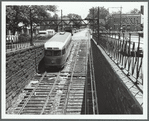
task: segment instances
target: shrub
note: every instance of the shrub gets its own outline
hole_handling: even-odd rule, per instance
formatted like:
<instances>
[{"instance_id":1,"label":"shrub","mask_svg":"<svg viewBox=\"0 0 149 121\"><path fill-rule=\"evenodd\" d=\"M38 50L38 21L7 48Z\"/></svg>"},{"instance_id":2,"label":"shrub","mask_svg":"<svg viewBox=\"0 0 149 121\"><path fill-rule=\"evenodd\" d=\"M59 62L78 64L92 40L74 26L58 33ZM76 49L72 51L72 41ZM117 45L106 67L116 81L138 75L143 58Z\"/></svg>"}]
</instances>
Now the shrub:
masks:
<instances>
[{"instance_id":1,"label":"shrub","mask_svg":"<svg viewBox=\"0 0 149 121\"><path fill-rule=\"evenodd\" d=\"M31 38L30 35L26 34L20 34L18 38L19 42L29 42Z\"/></svg>"}]
</instances>

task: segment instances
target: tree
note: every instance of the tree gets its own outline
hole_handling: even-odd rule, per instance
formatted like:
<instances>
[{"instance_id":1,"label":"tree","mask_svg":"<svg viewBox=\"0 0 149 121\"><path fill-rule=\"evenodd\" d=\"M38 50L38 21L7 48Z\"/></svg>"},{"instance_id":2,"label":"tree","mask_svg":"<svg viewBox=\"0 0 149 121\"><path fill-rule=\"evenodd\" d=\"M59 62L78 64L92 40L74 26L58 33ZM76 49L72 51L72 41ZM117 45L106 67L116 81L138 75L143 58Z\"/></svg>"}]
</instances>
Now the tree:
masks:
<instances>
[{"instance_id":1,"label":"tree","mask_svg":"<svg viewBox=\"0 0 149 121\"><path fill-rule=\"evenodd\" d=\"M81 19L81 16L79 15L70 13L70 14L67 15L68 18L73 19Z\"/></svg>"},{"instance_id":2,"label":"tree","mask_svg":"<svg viewBox=\"0 0 149 121\"><path fill-rule=\"evenodd\" d=\"M109 13L108 9L107 9L103 7L99 7L99 21L100 25L104 26L103 25L103 24L100 23L100 20L102 20L106 21L107 17L108 15L109 17ZM89 13L86 18L87 19L94 19L92 18L97 19L98 17L98 7L93 8L93 7L89 9ZM93 25L93 21L89 21L91 22L89 23ZM95 26L93 27L97 29L97 26ZM95 21L94 22L95 24Z\"/></svg>"},{"instance_id":3,"label":"tree","mask_svg":"<svg viewBox=\"0 0 149 121\"><path fill-rule=\"evenodd\" d=\"M58 19L58 14L55 13L53 16L53 19Z\"/></svg>"},{"instance_id":4,"label":"tree","mask_svg":"<svg viewBox=\"0 0 149 121\"><path fill-rule=\"evenodd\" d=\"M19 31L21 28L20 26L19 28L19 23L23 23L24 27L26 27L30 25L30 21L32 20L32 23L35 24L40 24L40 20L50 19L51 17L50 13L47 11L51 11L53 12L57 11L57 7L52 5L48 5L44 6L43 5L39 6L35 5L30 6L26 6L20 5L22 6L6 6L6 20L7 30L11 30L14 35L15 31Z\"/></svg>"},{"instance_id":5,"label":"tree","mask_svg":"<svg viewBox=\"0 0 149 121\"><path fill-rule=\"evenodd\" d=\"M71 23L73 27L80 28L80 27L82 23L81 24L82 20L80 19L82 19L80 15L72 13L69 13L69 14L62 17L66 19L64 20L68 20L64 22L68 24L69 27Z\"/></svg>"},{"instance_id":6,"label":"tree","mask_svg":"<svg viewBox=\"0 0 149 121\"><path fill-rule=\"evenodd\" d=\"M17 25L21 22L25 24L27 24L29 22L28 17L25 13L27 13L25 11L27 8L27 6L6 6L6 21L7 29L11 30L13 33L14 35L15 31L17 31L21 28Z\"/></svg>"},{"instance_id":7,"label":"tree","mask_svg":"<svg viewBox=\"0 0 149 121\"><path fill-rule=\"evenodd\" d=\"M135 8L129 12L126 13L130 14L140 14L142 12L136 8Z\"/></svg>"},{"instance_id":8,"label":"tree","mask_svg":"<svg viewBox=\"0 0 149 121\"><path fill-rule=\"evenodd\" d=\"M90 19L89 18L91 19L96 18L98 18L98 7L93 8L93 7L89 9L89 13L86 18ZM106 16L110 15L109 14L108 10L107 9L103 7L99 7L99 18L102 19L106 19Z\"/></svg>"}]
</instances>

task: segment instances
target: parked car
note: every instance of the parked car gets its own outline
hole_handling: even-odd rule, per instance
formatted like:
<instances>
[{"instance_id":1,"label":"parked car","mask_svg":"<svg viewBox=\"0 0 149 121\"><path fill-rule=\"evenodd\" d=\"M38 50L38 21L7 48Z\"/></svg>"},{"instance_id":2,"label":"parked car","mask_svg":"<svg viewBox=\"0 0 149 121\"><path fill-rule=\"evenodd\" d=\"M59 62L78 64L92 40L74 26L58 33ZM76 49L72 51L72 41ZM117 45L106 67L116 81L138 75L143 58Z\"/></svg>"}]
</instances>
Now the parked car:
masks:
<instances>
[{"instance_id":1,"label":"parked car","mask_svg":"<svg viewBox=\"0 0 149 121\"><path fill-rule=\"evenodd\" d=\"M42 30L41 32L40 30L37 36L38 39L41 39L49 37L48 36L48 32L46 30Z\"/></svg>"}]
</instances>

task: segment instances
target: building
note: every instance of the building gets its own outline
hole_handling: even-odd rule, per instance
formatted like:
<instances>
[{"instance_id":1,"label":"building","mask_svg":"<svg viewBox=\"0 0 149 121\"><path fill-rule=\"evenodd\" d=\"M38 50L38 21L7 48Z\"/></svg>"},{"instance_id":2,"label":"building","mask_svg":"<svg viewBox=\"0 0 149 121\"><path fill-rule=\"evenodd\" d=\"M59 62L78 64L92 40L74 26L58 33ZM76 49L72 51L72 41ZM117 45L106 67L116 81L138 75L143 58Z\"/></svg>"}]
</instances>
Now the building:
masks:
<instances>
[{"instance_id":1,"label":"building","mask_svg":"<svg viewBox=\"0 0 149 121\"><path fill-rule=\"evenodd\" d=\"M140 31L141 29L141 14L120 14L122 15L118 14L113 14L111 18L110 19L110 26L113 31L119 31L120 29L120 25L124 30L131 31ZM121 24L120 22L121 20Z\"/></svg>"}]
</instances>

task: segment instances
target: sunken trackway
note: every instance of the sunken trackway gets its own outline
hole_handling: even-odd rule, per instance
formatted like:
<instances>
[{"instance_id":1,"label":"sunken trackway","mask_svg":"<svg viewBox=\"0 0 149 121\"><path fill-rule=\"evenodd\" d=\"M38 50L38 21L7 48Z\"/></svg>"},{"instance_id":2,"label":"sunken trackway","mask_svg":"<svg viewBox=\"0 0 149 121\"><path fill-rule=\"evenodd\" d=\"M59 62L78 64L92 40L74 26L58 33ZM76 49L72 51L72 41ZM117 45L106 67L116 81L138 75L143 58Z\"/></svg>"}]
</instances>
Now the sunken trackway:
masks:
<instances>
[{"instance_id":1,"label":"sunken trackway","mask_svg":"<svg viewBox=\"0 0 149 121\"><path fill-rule=\"evenodd\" d=\"M18 114L23 115L31 114L36 115L36 114L40 115L55 114L97 114L98 112L97 105L97 101L95 92L95 82L93 81L94 77L94 72L90 72L92 71L92 59L88 59L92 57L92 56L89 50L90 50L90 35L87 29L79 33L77 33L73 38L73 45L70 56L64 68L61 70L57 72L45 72L42 74L37 74L24 89L24 97L17 106L13 112L13 114Z\"/></svg>"}]
</instances>

